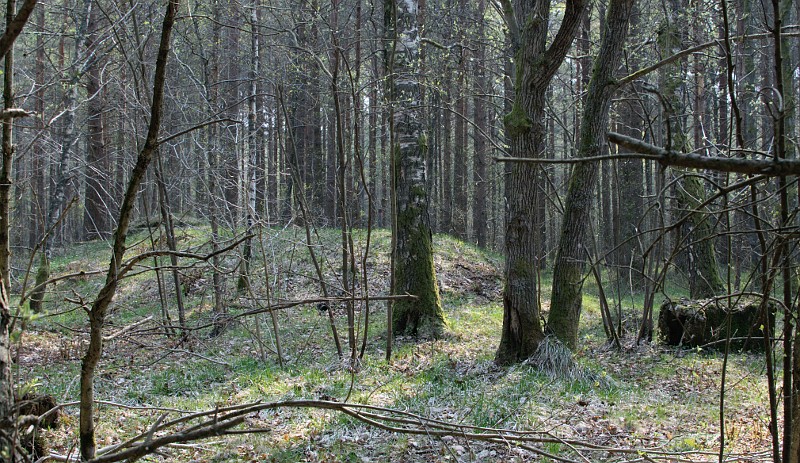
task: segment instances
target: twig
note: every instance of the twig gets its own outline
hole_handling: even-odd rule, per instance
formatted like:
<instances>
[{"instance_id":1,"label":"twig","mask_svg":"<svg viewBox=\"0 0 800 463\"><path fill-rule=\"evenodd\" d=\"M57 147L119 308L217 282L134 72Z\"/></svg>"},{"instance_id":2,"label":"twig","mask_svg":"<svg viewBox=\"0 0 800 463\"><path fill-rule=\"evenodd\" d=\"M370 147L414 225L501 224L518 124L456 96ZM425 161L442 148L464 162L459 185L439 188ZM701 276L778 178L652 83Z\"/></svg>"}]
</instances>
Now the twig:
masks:
<instances>
[{"instance_id":1,"label":"twig","mask_svg":"<svg viewBox=\"0 0 800 463\"><path fill-rule=\"evenodd\" d=\"M125 327L110 335L102 337L104 342L108 342L133 329L153 319L153 314L143 319L133 323Z\"/></svg>"}]
</instances>

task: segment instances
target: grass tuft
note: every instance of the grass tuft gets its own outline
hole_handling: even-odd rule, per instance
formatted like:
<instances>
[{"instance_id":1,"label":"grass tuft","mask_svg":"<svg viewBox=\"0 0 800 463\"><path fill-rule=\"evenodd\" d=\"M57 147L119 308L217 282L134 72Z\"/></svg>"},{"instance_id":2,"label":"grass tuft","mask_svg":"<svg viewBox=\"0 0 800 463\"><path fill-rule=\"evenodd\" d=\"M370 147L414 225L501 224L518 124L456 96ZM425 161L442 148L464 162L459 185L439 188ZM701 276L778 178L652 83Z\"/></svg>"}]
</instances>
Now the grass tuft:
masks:
<instances>
[{"instance_id":1,"label":"grass tuft","mask_svg":"<svg viewBox=\"0 0 800 463\"><path fill-rule=\"evenodd\" d=\"M606 375L600 375L592 369L577 362L572 352L559 340L553 336L546 336L544 340L540 343L536 351L525 363L533 366L551 379L590 384L608 389L611 385Z\"/></svg>"}]
</instances>

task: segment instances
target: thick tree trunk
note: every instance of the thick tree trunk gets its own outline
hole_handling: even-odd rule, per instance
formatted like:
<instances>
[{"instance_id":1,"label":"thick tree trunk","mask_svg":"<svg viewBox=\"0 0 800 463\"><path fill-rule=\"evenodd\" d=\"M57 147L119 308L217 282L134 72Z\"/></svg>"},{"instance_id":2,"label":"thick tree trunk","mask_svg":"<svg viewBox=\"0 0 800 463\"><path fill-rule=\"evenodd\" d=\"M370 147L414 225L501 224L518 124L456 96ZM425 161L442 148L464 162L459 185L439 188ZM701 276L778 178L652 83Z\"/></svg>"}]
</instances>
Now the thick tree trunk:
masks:
<instances>
[{"instance_id":1,"label":"thick tree trunk","mask_svg":"<svg viewBox=\"0 0 800 463\"><path fill-rule=\"evenodd\" d=\"M113 251L106 277L106 282L99 292L89 312L90 326L90 339L86 354L82 360L80 380L80 414L79 423L80 453L83 460L93 459L96 453L94 407L94 376L96 367L102 356L103 340L103 330L107 310L113 299L117 288L120 268L126 249L125 242L139 189L157 146L162 113L166 67L170 49L170 36L179 5L179 0L169 0L164 18L153 83L153 94L150 120L146 139L129 179L128 186L119 213L117 230L114 235Z\"/></svg>"},{"instance_id":2,"label":"thick tree trunk","mask_svg":"<svg viewBox=\"0 0 800 463\"><path fill-rule=\"evenodd\" d=\"M690 298L695 299L702 299L725 293L725 286L719 273L714 243L715 235L714 226L708 207L700 207L707 200L701 179L694 175L687 175L677 187L677 199L678 205L686 213L690 213L687 222L691 228L686 241L688 245Z\"/></svg>"},{"instance_id":3,"label":"thick tree trunk","mask_svg":"<svg viewBox=\"0 0 800 463\"><path fill-rule=\"evenodd\" d=\"M419 105L421 94L417 65L420 41L417 19L417 0L396 0L387 3L388 12L387 37L393 49L388 52L392 56L394 76L391 89L391 100L395 107L394 126L396 145L393 149L393 173L395 188L396 230L392 277L395 294L414 294L415 298L393 302L393 335L409 335L423 338L440 337L444 328L444 318L433 261L432 235L430 227L428 207L429 200L426 185L425 159L427 148L427 141L423 132L422 115Z\"/></svg>"},{"instance_id":4,"label":"thick tree trunk","mask_svg":"<svg viewBox=\"0 0 800 463\"><path fill-rule=\"evenodd\" d=\"M515 97L511 112L503 118L513 157L538 158L544 155L546 137L544 114L547 88L576 35L585 7L583 0L568 0L560 27L550 46L546 46L550 8L549 0L527 0L513 3L509 0L503 0L502 4L515 52ZM531 163L514 163L507 178L506 190L508 207L505 242L506 256L504 299L504 316L501 342L496 355L497 362L505 364L521 361L533 354L544 336L540 320L539 291L537 277L541 256L536 253L537 235L540 224L536 223L536 191L539 186L529 180L537 177L538 167Z\"/></svg>"},{"instance_id":5,"label":"thick tree trunk","mask_svg":"<svg viewBox=\"0 0 800 463\"><path fill-rule=\"evenodd\" d=\"M593 203L594 191L600 167L599 163L579 163L573 168L565 201L564 212L553 276L551 307L548 319L548 328L568 347L573 350L577 347L578 329L582 305L582 286L587 248L585 244ZM600 48L593 70L582 117L578 157L600 156L605 139L611 99L617 87L614 83L614 72L618 68L627 36L629 20L634 0L611 0Z\"/></svg>"}]
</instances>

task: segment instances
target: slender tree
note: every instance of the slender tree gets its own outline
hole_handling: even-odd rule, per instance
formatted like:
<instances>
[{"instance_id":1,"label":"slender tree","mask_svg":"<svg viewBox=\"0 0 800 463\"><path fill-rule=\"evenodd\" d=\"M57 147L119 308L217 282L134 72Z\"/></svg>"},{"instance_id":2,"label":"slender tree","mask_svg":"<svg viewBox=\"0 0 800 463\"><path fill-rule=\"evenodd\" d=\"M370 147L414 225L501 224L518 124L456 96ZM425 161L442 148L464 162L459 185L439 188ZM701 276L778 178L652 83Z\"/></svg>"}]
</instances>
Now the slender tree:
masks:
<instances>
[{"instance_id":1,"label":"slender tree","mask_svg":"<svg viewBox=\"0 0 800 463\"><path fill-rule=\"evenodd\" d=\"M108 204L108 198L110 191L108 187L110 177L107 150L105 139L105 98L101 80L101 67L105 62L100 58L104 53L99 50L99 19L98 8L92 8L88 20L85 46L88 52L96 56L86 72L86 90L88 99L87 144L85 203L83 222L83 238L87 240L109 236L111 229Z\"/></svg>"},{"instance_id":2,"label":"slender tree","mask_svg":"<svg viewBox=\"0 0 800 463\"><path fill-rule=\"evenodd\" d=\"M50 192L46 218L44 243L39 266L36 277L36 288L30 299L30 308L36 312L40 311L46 290L45 284L50 276L50 261L56 235L56 227L61 221L67 205L67 190L72 176L70 166L75 153L75 146L80 135L77 131L76 113L79 103L79 82L86 70L87 49L85 40L92 7L92 0L80 0L79 6L76 10L75 19L76 33L72 61L65 74L66 86L66 92L64 98L63 132L61 138L61 147L59 157L54 167L55 175L54 184Z\"/></svg>"},{"instance_id":3,"label":"slender tree","mask_svg":"<svg viewBox=\"0 0 800 463\"><path fill-rule=\"evenodd\" d=\"M572 349L577 348L578 328L582 304L582 284L587 250L585 243L590 221L594 192L600 167L599 163L580 163L573 168L569 182L554 269L551 304L547 325L559 339ZM605 142L611 99L617 87L613 75L619 66L627 36L630 16L635 0L611 0L607 11L606 24L601 39L601 45L594 65L582 116L578 157L599 156Z\"/></svg>"},{"instance_id":4,"label":"slender tree","mask_svg":"<svg viewBox=\"0 0 800 463\"><path fill-rule=\"evenodd\" d=\"M479 0L475 11L477 20L477 38L478 42L475 46L476 53L473 70L475 93L473 100L474 130L473 176L474 180L473 233L478 246L483 248L487 246L487 234L488 230L487 217L488 187L490 181L487 177L488 137L490 130L487 109L487 99L490 92L486 79L486 21L484 17L486 10L486 0Z\"/></svg>"},{"instance_id":5,"label":"slender tree","mask_svg":"<svg viewBox=\"0 0 800 463\"><path fill-rule=\"evenodd\" d=\"M10 278L9 274L11 253L10 246L11 240L9 234L11 226L10 215L12 176L12 167L14 155L14 150L12 134L13 130L13 119L9 116L2 118L2 164L0 168L0 278L6 288L10 287ZM6 112L14 107L14 79L14 58L13 49L9 49L5 56L4 62L3 85L3 108ZM7 0L6 27L10 27L16 8L16 0Z\"/></svg>"},{"instance_id":6,"label":"slender tree","mask_svg":"<svg viewBox=\"0 0 800 463\"><path fill-rule=\"evenodd\" d=\"M149 125L144 145L138 156L127 187L119 213L117 230L114 235L112 255L106 277L106 281L94 301L89 312L90 328L90 339L86 354L82 360L80 379L80 414L79 423L80 452L82 460L90 460L96 456L94 406L94 373L102 354L103 344L103 328L106 320L106 312L116 293L126 248L126 241L134 206L140 187L158 144L159 131L161 123L167 61L170 50L170 37L180 4L179 0L169 0L163 22L153 81L153 93Z\"/></svg>"}]
</instances>

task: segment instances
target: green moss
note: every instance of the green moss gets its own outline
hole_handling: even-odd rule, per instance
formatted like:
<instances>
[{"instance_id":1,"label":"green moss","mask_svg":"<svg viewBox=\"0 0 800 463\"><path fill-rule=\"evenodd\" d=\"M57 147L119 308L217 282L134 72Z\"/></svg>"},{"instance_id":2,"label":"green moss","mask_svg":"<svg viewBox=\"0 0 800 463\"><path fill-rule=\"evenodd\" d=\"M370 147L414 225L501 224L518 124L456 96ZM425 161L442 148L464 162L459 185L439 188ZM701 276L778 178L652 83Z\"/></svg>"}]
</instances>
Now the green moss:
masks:
<instances>
[{"instance_id":1,"label":"green moss","mask_svg":"<svg viewBox=\"0 0 800 463\"><path fill-rule=\"evenodd\" d=\"M422 213L413 206L397 215L398 231L405 234L404 241L409 244L404 256L399 257L403 262L395 268L398 291L416 295L417 299L400 300L394 303L393 319L394 331L396 335L408 335L423 338L438 338L443 334L445 322L438 285L435 273L431 235L428 227L417 217ZM422 188L416 185L412 190Z\"/></svg>"},{"instance_id":2,"label":"green moss","mask_svg":"<svg viewBox=\"0 0 800 463\"><path fill-rule=\"evenodd\" d=\"M38 268L34 285L35 290L31 292L29 307L35 313L41 312L43 299L45 294L46 286L44 283L50 278L50 263L45 253L42 253L39 268Z\"/></svg>"},{"instance_id":3,"label":"green moss","mask_svg":"<svg viewBox=\"0 0 800 463\"><path fill-rule=\"evenodd\" d=\"M518 101L515 101L512 108L511 112L506 115L503 120L508 135L512 137L520 136L531 130L532 122L523 109Z\"/></svg>"},{"instance_id":4,"label":"green moss","mask_svg":"<svg viewBox=\"0 0 800 463\"><path fill-rule=\"evenodd\" d=\"M428 139L427 134L423 132L419 135L418 139L419 149L421 150L422 154L426 154L428 149Z\"/></svg>"}]
</instances>

